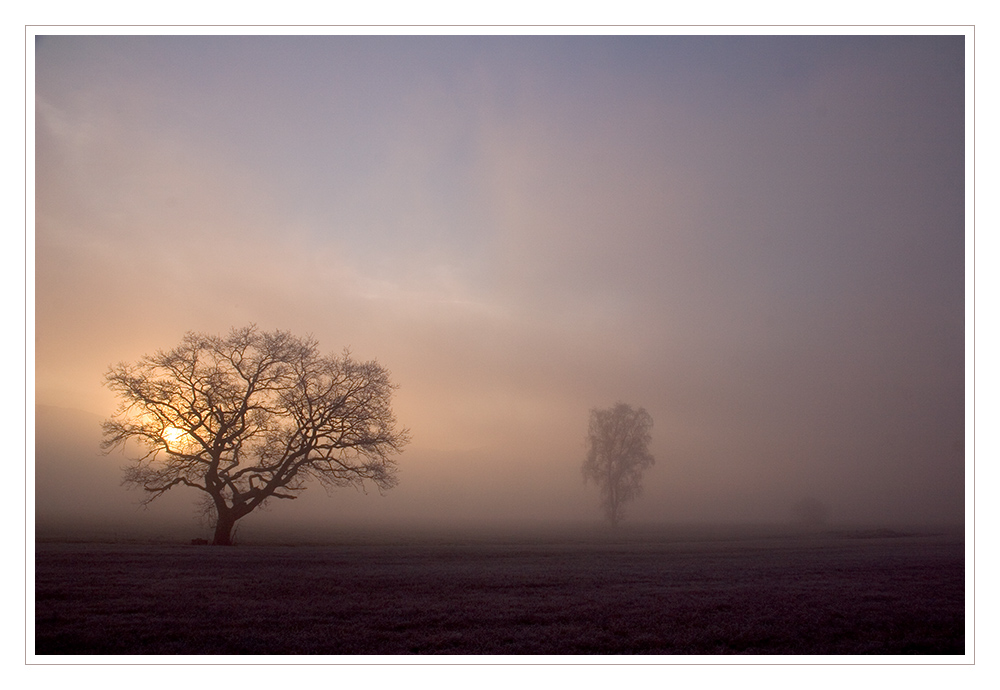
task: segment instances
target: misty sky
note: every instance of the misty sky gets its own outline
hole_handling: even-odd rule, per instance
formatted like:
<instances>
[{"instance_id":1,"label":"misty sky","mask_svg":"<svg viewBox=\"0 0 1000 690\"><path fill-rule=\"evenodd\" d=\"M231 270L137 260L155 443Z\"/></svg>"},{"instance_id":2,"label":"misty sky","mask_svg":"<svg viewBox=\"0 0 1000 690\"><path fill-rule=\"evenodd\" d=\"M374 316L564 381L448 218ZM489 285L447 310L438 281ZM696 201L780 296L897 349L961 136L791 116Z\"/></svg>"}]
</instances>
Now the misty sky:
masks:
<instances>
[{"instance_id":1,"label":"misty sky","mask_svg":"<svg viewBox=\"0 0 1000 690\"><path fill-rule=\"evenodd\" d=\"M474 521L520 519L601 520L597 491L581 477L589 409L624 401L652 415L654 466L646 473L645 494L627 509L628 521L785 519L793 502L810 495L829 504L831 519L961 521L964 515L965 457L965 45L963 36L731 37L53 37L36 42L35 402L90 413L95 435L116 404L101 382L108 365L174 346L188 330L221 334L250 322L316 337L325 350L380 360L399 385L394 408L414 439L399 459L400 485L384 496L312 488L295 502L278 502L264 520ZM75 435L39 421L38 511L133 506L139 497L118 487L122 456L101 457L86 429ZM184 494L150 510L189 512L194 496ZM87 476L84 492L59 478Z\"/></svg>"}]
</instances>

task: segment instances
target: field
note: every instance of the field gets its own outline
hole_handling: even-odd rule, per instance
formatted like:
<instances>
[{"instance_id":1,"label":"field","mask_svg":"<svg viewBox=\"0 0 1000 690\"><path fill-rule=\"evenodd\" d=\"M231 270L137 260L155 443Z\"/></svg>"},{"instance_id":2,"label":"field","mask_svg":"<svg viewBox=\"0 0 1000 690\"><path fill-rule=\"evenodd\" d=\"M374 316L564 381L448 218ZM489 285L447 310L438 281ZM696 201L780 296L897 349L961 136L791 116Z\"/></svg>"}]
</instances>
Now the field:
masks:
<instances>
[{"instance_id":1,"label":"field","mask_svg":"<svg viewBox=\"0 0 1000 690\"><path fill-rule=\"evenodd\" d=\"M35 654L112 654L399 655L403 654L572 655L807 654L963 654L965 650L965 545L960 531L833 530L824 532L703 528L624 531L618 534L546 533L452 537L437 535L372 535L299 546L265 544L218 547L160 544L37 543L36 548Z\"/></svg>"}]
</instances>

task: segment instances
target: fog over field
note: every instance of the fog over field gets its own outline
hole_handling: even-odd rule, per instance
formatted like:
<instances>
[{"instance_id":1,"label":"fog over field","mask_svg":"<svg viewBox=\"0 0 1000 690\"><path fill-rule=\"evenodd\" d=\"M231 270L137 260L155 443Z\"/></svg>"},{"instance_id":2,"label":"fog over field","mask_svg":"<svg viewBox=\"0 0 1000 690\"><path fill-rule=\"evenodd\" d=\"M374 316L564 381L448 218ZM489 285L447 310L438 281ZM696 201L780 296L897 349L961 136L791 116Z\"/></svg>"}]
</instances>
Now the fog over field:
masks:
<instances>
[{"instance_id":1,"label":"fog over field","mask_svg":"<svg viewBox=\"0 0 1000 690\"><path fill-rule=\"evenodd\" d=\"M178 345L187 330L222 335L247 324L316 337L323 351L379 360L398 385L392 408L413 439L398 458L399 485L385 493L311 487L296 501L280 501L240 522L240 533L352 526L469 526L525 523L600 524L597 490L581 477L589 410L622 402L646 408L654 422L643 495L626 507L626 523L787 522L796 503L809 497L827 507L830 523L961 525L965 516L966 45L960 36L643 36L637 37L45 36L35 46L35 513L40 533L199 534L195 490L175 490L143 511L120 482L128 455L100 453L101 422L115 412L116 398L101 385L108 366Z\"/></svg>"}]
</instances>

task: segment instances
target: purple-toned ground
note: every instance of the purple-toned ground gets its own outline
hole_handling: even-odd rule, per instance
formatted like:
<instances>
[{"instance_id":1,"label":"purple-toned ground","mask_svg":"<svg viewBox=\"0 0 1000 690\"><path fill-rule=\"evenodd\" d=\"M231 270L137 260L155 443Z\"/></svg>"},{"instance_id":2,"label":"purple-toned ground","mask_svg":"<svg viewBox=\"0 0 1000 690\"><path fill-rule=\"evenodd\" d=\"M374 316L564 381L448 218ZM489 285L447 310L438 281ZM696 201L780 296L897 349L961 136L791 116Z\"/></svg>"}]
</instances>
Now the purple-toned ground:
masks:
<instances>
[{"instance_id":1,"label":"purple-toned ground","mask_svg":"<svg viewBox=\"0 0 1000 690\"><path fill-rule=\"evenodd\" d=\"M36 547L35 653L39 654L274 654L278 655L453 654L617 654L640 655L734 654L959 654L965 653L965 556L962 532L831 531L822 533L651 530L599 536L580 534L410 538L368 537L310 546L243 545L232 547L169 545L39 543Z\"/></svg>"}]
</instances>

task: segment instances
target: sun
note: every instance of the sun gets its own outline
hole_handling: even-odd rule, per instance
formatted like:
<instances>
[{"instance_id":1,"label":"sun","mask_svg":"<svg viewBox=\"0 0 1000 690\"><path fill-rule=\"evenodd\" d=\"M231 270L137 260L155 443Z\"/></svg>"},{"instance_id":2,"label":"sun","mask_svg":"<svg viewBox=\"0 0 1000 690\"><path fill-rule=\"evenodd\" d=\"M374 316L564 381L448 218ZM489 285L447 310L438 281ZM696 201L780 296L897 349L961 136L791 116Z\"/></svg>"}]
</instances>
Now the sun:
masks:
<instances>
[{"instance_id":1,"label":"sun","mask_svg":"<svg viewBox=\"0 0 1000 690\"><path fill-rule=\"evenodd\" d=\"M176 427L166 427L162 433L162 438L167 445L168 449L172 448L176 449L190 442L190 438L186 432Z\"/></svg>"}]
</instances>

